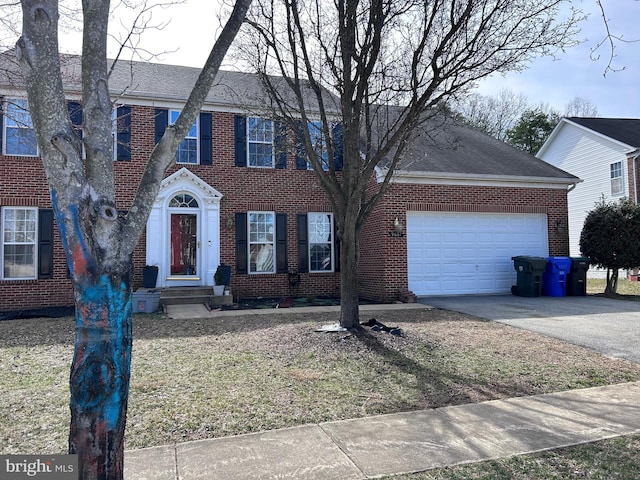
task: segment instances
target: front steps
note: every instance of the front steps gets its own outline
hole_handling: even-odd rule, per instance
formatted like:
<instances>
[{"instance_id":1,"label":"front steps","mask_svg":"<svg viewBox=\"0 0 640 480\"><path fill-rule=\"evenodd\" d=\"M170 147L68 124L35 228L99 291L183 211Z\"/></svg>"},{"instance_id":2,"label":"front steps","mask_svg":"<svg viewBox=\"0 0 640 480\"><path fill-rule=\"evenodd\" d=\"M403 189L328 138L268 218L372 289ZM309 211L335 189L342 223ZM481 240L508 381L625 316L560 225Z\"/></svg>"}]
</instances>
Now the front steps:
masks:
<instances>
[{"instance_id":1,"label":"front steps","mask_svg":"<svg viewBox=\"0 0 640 480\"><path fill-rule=\"evenodd\" d=\"M212 287L207 286L205 287L178 287L164 288L160 289L160 306L171 305L197 304L212 305L226 305L234 303L232 295L222 296L214 296Z\"/></svg>"}]
</instances>

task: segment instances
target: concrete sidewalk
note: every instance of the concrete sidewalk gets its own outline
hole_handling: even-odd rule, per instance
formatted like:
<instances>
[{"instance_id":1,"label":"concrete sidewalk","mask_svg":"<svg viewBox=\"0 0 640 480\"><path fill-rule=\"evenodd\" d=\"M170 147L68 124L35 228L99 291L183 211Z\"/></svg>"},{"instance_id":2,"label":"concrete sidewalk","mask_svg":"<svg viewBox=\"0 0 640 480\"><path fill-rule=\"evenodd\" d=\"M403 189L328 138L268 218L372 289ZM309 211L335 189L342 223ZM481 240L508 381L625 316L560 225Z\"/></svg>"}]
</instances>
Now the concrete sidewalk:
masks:
<instances>
[{"instance_id":1,"label":"concrete sidewalk","mask_svg":"<svg viewBox=\"0 0 640 480\"><path fill-rule=\"evenodd\" d=\"M180 480L295 479L342 480L371 478L378 476L412 472L533 452L640 432L640 382L624 384L420 411L316 424L265 432L125 452L125 479L130 480Z\"/></svg>"},{"instance_id":2,"label":"concrete sidewalk","mask_svg":"<svg viewBox=\"0 0 640 480\"><path fill-rule=\"evenodd\" d=\"M166 317L173 319L216 318L223 317L248 316L262 315L278 313L279 314L296 314L326 312L340 312L340 306L321 306L282 308L249 309L229 310L209 310L204 304L188 304L184 305L166 305ZM360 312L373 311L407 309L428 309L433 307L419 303L404 303L400 304L381 304L359 305Z\"/></svg>"}]
</instances>

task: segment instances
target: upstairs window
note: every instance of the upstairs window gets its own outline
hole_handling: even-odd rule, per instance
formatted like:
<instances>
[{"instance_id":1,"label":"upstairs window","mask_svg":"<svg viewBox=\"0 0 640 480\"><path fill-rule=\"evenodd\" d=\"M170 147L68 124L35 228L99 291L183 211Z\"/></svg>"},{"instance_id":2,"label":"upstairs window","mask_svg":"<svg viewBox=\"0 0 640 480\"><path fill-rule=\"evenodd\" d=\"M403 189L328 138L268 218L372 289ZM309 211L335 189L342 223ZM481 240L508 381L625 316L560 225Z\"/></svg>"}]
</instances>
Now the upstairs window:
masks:
<instances>
[{"instance_id":1,"label":"upstairs window","mask_svg":"<svg viewBox=\"0 0 640 480\"><path fill-rule=\"evenodd\" d=\"M234 115L234 134L235 166L243 167L285 169L287 159L286 136L286 128L283 123L275 120L259 117L249 117L242 115Z\"/></svg>"},{"instance_id":2,"label":"upstairs window","mask_svg":"<svg viewBox=\"0 0 640 480\"><path fill-rule=\"evenodd\" d=\"M274 131L272 120L256 117L247 117L247 141L248 163L248 167L259 167L274 168L274 163L273 149Z\"/></svg>"},{"instance_id":3,"label":"upstairs window","mask_svg":"<svg viewBox=\"0 0 640 480\"><path fill-rule=\"evenodd\" d=\"M200 113L181 144L176 155L176 162L186 164L212 165L213 156L212 155L212 112L200 112ZM175 122L180 112L160 108L156 108L154 123L155 142L158 143L162 137L168 125ZM129 144L131 132L129 127L127 133ZM126 114L122 118L129 118ZM122 117L119 112L118 117Z\"/></svg>"},{"instance_id":4,"label":"upstairs window","mask_svg":"<svg viewBox=\"0 0 640 480\"><path fill-rule=\"evenodd\" d=\"M324 171L330 170L330 164L328 142L322 126L322 122L318 121L309 121L307 125L314 153L316 157L321 163ZM333 158L335 170L338 171L342 169L343 161L343 128L341 123L330 124L330 132L333 149ZM299 132L299 135L296 156L296 169L311 170L314 169L308 159L306 150L303 145L302 132ZM298 128L303 128L301 122Z\"/></svg>"},{"instance_id":5,"label":"upstairs window","mask_svg":"<svg viewBox=\"0 0 640 480\"><path fill-rule=\"evenodd\" d=\"M4 113L4 154L8 155L23 156L37 156L38 152L35 132L29 110L28 101L25 99L8 99L5 104Z\"/></svg>"},{"instance_id":6,"label":"upstairs window","mask_svg":"<svg viewBox=\"0 0 640 480\"><path fill-rule=\"evenodd\" d=\"M308 125L311 140L316 157L321 161L324 170L328 172L329 168L328 151L326 139L322 129L322 123L318 121L310 121ZM307 168L312 169L310 162Z\"/></svg>"},{"instance_id":7,"label":"upstairs window","mask_svg":"<svg viewBox=\"0 0 640 480\"><path fill-rule=\"evenodd\" d=\"M176 163L198 164L199 154L198 145L199 147L198 134L198 118L196 120L186 135L183 141L180 145L176 153ZM171 110L169 120L170 124L174 124L180 113L179 111Z\"/></svg>"},{"instance_id":8,"label":"upstairs window","mask_svg":"<svg viewBox=\"0 0 640 480\"><path fill-rule=\"evenodd\" d=\"M623 176L622 161L611 163L610 169L611 195L622 195L624 192L623 180Z\"/></svg>"}]
</instances>

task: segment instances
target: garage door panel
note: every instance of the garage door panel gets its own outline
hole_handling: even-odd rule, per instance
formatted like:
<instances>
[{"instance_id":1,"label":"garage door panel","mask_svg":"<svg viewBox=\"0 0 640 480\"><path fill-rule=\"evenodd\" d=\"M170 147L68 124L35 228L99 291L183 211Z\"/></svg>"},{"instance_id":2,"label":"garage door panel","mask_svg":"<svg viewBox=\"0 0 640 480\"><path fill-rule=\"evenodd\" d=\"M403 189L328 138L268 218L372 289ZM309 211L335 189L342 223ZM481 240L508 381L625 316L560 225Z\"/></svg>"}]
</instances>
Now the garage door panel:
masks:
<instances>
[{"instance_id":1,"label":"garage door panel","mask_svg":"<svg viewBox=\"0 0 640 480\"><path fill-rule=\"evenodd\" d=\"M459 294L472 293L508 293L517 277L510 257L518 255L548 256L547 220L544 214L512 214L433 212L407 212L407 239L409 288L419 295Z\"/></svg>"}]
</instances>

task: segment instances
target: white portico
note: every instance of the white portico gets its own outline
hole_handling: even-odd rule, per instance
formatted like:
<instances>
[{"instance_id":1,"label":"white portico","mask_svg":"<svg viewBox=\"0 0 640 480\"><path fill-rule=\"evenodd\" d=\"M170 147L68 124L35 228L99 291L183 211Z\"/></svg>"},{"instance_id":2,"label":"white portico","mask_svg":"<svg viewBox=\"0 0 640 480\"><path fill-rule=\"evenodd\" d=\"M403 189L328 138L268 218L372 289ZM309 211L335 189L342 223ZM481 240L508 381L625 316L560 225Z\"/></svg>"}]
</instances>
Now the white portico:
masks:
<instances>
[{"instance_id":1,"label":"white portico","mask_svg":"<svg viewBox=\"0 0 640 480\"><path fill-rule=\"evenodd\" d=\"M186 168L182 168L162 181L160 189L153 206L147 224L146 247L146 265L158 265L158 274L157 287L195 286L213 286L213 276L220 261L220 207L221 193Z\"/></svg>"}]
</instances>

